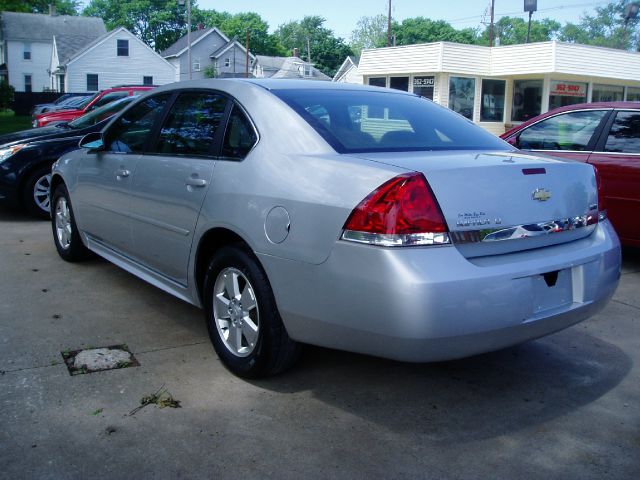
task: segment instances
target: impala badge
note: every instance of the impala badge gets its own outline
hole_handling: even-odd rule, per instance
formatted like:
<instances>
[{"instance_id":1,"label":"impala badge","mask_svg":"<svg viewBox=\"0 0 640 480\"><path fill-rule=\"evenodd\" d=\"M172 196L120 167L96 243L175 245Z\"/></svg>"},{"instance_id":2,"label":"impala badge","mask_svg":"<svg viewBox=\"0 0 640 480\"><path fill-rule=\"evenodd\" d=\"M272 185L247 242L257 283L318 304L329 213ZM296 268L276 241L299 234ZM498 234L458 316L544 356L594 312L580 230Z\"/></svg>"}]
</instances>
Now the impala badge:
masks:
<instances>
[{"instance_id":1,"label":"impala badge","mask_svg":"<svg viewBox=\"0 0 640 480\"><path fill-rule=\"evenodd\" d=\"M543 188L537 188L532 194L532 199L535 200L542 202L549 200L551 197L551 192Z\"/></svg>"}]
</instances>

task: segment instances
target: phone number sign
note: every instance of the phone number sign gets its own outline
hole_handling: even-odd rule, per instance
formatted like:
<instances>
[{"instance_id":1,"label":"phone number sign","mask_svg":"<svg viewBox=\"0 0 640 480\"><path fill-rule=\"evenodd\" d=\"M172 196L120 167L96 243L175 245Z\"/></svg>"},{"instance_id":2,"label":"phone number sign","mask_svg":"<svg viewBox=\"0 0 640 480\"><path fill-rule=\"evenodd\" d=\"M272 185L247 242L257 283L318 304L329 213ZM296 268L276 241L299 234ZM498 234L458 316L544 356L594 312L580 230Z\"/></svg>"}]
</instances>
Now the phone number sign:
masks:
<instances>
[{"instance_id":1,"label":"phone number sign","mask_svg":"<svg viewBox=\"0 0 640 480\"><path fill-rule=\"evenodd\" d=\"M587 87L586 83L577 83L561 81L551 81L550 90L550 95L561 96L582 97L586 97L586 93Z\"/></svg>"}]
</instances>

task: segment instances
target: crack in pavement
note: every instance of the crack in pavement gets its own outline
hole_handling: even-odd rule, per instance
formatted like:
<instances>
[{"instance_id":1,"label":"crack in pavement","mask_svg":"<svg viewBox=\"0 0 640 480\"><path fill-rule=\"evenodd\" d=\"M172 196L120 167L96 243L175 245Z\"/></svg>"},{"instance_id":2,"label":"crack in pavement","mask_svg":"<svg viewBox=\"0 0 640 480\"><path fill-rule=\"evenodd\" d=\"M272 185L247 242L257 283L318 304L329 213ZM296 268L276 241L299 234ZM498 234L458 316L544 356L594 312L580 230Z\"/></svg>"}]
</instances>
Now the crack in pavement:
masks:
<instances>
[{"instance_id":1,"label":"crack in pavement","mask_svg":"<svg viewBox=\"0 0 640 480\"><path fill-rule=\"evenodd\" d=\"M622 301L616 299L612 299L611 301L627 306L635 309L640 310L640 307L635 305L626 303Z\"/></svg>"}]
</instances>

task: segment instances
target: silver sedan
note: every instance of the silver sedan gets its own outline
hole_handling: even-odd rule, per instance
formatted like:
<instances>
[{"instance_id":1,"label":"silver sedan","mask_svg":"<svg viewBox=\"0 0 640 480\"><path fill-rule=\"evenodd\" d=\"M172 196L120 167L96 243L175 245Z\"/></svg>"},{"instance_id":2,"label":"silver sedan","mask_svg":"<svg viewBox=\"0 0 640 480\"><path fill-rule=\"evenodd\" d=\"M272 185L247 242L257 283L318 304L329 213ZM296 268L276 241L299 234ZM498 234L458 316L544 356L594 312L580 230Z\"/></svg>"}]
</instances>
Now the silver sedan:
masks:
<instances>
[{"instance_id":1,"label":"silver sedan","mask_svg":"<svg viewBox=\"0 0 640 480\"><path fill-rule=\"evenodd\" d=\"M282 372L296 361L302 342L418 363L451 359L495 350L555 332L583 320L600 310L612 296L620 276L620 244L600 201L596 176L592 166L523 154L455 113L417 96L393 90L302 81L208 80L165 85L142 97L114 119L101 133L88 134L80 143L81 149L61 157L54 165L51 190L53 240L62 259L76 261L93 252L179 298L204 309L211 341L221 361L238 376L255 377Z\"/></svg>"}]
</instances>

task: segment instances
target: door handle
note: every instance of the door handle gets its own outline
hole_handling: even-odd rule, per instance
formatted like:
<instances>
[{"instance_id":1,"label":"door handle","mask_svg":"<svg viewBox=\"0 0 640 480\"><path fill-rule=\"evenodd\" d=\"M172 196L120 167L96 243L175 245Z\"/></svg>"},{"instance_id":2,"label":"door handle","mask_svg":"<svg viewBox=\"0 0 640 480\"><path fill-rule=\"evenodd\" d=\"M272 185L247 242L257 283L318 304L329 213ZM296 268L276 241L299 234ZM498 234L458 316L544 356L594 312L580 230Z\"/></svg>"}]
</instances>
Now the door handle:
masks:
<instances>
[{"instance_id":1,"label":"door handle","mask_svg":"<svg viewBox=\"0 0 640 480\"><path fill-rule=\"evenodd\" d=\"M127 177L130 175L130 171L126 169L121 168L121 169L116 170L116 176L119 177Z\"/></svg>"},{"instance_id":2,"label":"door handle","mask_svg":"<svg viewBox=\"0 0 640 480\"><path fill-rule=\"evenodd\" d=\"M186 179L186 185L194 187L203 187L207 185L207 181L204 179L199 178L195 177L190 177Z\"/></svg>"}]
</instances>

